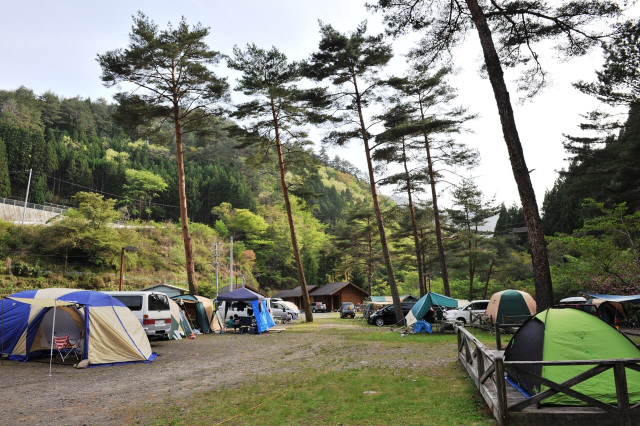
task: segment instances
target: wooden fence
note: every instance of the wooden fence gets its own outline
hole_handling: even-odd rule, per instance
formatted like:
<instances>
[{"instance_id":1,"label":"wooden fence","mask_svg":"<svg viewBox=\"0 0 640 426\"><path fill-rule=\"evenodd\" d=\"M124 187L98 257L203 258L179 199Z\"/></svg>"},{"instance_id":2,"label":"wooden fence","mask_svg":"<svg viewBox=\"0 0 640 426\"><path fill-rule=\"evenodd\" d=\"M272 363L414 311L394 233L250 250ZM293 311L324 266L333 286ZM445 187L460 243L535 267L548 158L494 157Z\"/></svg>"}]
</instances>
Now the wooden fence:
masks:
<instances>
[{"instance_id":1,"label":"wooden fence","mask_svg":"<svg viewBox=\"0 0 640 426\"><path fill-rule=\"evenodd\" d=\"M626 370L640 371L640 358L628 359L557 361L504 361L503 351L489 349L463 327L456 327L459 360L465 368L500 425L512 424L521 425L584 425L588 424L609 425L640 425L640 404L631 404L629 399ZM612 405L571 389L576 385L602 373L612 368L614 372L617 405ZM533 365L585 365L593 367L562 383L557 383L521 368ZM516 373L549 388L527 398L506 382L505 377L506 372ZM541 405L542 401L561 392L586 404L582 406L563 406Z\"/></svg>"}]
</instances>

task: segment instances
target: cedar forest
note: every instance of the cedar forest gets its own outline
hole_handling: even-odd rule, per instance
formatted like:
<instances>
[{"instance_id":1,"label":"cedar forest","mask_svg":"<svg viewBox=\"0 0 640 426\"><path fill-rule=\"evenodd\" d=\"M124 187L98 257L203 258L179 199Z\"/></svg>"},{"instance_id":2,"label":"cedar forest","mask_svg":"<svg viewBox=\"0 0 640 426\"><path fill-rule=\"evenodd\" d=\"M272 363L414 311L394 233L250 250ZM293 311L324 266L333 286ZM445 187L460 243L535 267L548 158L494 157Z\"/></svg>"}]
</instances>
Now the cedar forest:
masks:
<instances>
[{"instance_id":1,"label":"cedar forest","mask_svg":"<svg viewBox=\"0 0 640 426\"><path fill-rule=\"evenodd\" d=\"M374 295L421 295L430 290L464 299L486 299L494 292L513 287L535 294L540 307L584 291L625 294L640 292L640 117L639 21L612 24L607 34L588 34L580 25L621 14L608 1L574 2L575 11L545 6L546 10L493 10L495 3L483 11L471 0L464 26L428 7L430 1L380 1L369 8L384 15L389 34L368 34L366 22L347 34L321 22L319 49L302 62L290 62L283 52L250 44L225 56L205 44L208 28L183 21L163 30L141 12L134 19L129 47L98 54L105 86L132 87L115 95L115 102L78 97L64 99L53 92L35 93L27 87L0 91L0 198L24 199L31 168L30 203L72 205L71 209L46 225L22 226L0 221L0 257L7 260L5 274L0 275L0 294L30 288L64 286L101 290L116 288L121 246L134 245L140 250L126 254L127 287L139 288L162 281L187 287L207 296L215 296L214 243L218 246L221 288L229 281L229 238L233 236L235 277L270 295L278 290L348 280ZM488 72L500 109L507 148L517 154L520 145L514 122L509 134L509 98L500 98L501 67L527 65L529 97L544 85L544 71L531 46L547 37L560 45L568 57L601 48L605 59L593 82L575 81L575 88L600 100L603 109L585 114L580 129L566 129L567 165L545 195L539 215L529 179L511 159L523 206L497 204L491 191L480 189L471 178L453 179L447 170L470 177L482 154L464 145L465 129L472 128L475 114L456 101L456 88L449 86L446 52L474 27L480 35ZM425 37L411 53L406 75L385 75L393 35L420 30ZM309 134L322 133L322 147L361 144L369 169L364 173L342 158L331 158ZM217 76L213 70L224 63L242 74L236 83ZM246 103L231 105L231 91L243 92ZM494 232L485 231L483 224L498 214ZM380 187L391 187L397 199L381 195ZM611 106L625 111L624 117L607 112ZM494 35L482 33L489 20ZM521 16L524 30L510 17ZM517 44L527 49L499 49Z\"/></svg>"}]
</instances>

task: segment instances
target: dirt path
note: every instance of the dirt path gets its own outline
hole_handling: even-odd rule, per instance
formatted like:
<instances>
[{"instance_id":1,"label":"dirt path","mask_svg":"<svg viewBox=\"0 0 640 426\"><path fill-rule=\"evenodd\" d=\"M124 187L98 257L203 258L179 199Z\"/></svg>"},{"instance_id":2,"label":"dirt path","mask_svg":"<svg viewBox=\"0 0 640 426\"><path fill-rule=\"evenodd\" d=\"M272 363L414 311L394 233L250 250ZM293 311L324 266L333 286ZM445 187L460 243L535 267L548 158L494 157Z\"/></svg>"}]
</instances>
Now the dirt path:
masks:
<instances>
[{"instance_id":1,"label":"dirt path","mask_svg":"<svg viewBox=\"0 0 640 426\"><path fill-rule=\"evenodd\" d=\"M172 394L187 399L192 393L219 387L230 387L266 374L282 373L291 374L311 366L338 365L342 368L364 363L372 367L417 367L442 363L455 362L455 348L445 354L440 353L442 345L435 345L432 349L419 345L391 347L387 345L369 345L366 351L362 351L362 345L348 340L343 333L333 333L331 329L342 329L342 325L329 323L309 332L293 332L269 333L257 336L232 334L199 336L194 340L153 342L152 347L159 355L153 363L93 368L78 370L69 365L54 365L52 379L48 375L49 364L46 360L23 363L4 361L0 369L0 381L4 390L0 396L0 417L3 425L24 424L112 424L133 423L142 419L128 419L124 417L130 408L165 401ZM358 355L344 357L344 353Z\"/></svg>"}]
</instances>

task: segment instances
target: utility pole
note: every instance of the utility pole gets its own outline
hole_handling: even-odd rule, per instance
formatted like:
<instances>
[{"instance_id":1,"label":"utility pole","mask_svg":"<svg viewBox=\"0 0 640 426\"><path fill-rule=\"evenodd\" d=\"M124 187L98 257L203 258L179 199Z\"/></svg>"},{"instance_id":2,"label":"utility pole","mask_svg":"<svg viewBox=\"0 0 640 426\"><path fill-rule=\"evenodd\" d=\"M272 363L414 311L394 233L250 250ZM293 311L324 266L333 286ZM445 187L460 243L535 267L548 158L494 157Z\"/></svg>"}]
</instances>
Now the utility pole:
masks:
<instances>
[{"instance_id":1,"label":"utility pole","mask_svg":"<svg viewBox=\"0 0 640 426\"><path fill-rule=\"evenodd\" d=\"M23 213L22 221L22 225L24 225L24 224L26 213L28 199L30 186L30 183L32 175L32 169L29 170L29 175L27 189L24 206Z\"/></svg>"},{"instance_id":2,"label":"utility pole","mask_svg":"<svg viewBox=\"0 0 640 426\"><path fill-rule=\"evenodd\" d=\"M215 268L215 273L216 293L216 298L218 295L218 288L219 284L218 277L218 244L217 239L214 245L214 256L215 260L214 264Z\"/></svg>"},{"instance_id":3,"label":"utility pole","mask_svg":"<svg viewBox=\"0 0 640 426\"><path fill-rule=\"evenodd\" d=\"M230 291L234 291L233 274L233 236L230 236L230 254L229 269L230 287Z\"/></svg>"}]
</instances>

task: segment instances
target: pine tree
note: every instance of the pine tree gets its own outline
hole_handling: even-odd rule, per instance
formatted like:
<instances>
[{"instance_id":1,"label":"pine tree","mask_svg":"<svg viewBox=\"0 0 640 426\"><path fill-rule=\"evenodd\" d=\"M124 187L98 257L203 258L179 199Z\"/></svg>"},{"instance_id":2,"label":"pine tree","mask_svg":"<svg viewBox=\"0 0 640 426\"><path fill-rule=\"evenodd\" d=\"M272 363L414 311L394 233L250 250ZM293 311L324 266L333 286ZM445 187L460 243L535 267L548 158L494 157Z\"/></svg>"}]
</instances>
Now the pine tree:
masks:
<instances>
[{"instance_id":1,"label":"pine tree","mask_svg":"<svg viewBox=\"0 0 640 426\"><path fill-rule=\"evenodd\" d=\"M406 77L392 77L387 83L396 89L402 98L408 98L412 108L410 121L392 131L396 136L421 136L426 157L426 179L430 186L436 238L440 268L445 294L450 296L450 287L441 227L441 223L436 186L443 178L442 164L449 167L473 167L479 162L478 152L468 148L464 144L452 140L448 135L459 132L464 123L475 117L468 114L465 108L451 106L452 101L457 97L455 90L445 81L450 72L449 68L443 68L429 75L428 68L413 62L411 72Z\"/></svg>"},{"instance_id":2,"label":"pine tree","mask_svg":"<svg viewBox=\"0 0 640 426\"><path fill-rule=\"evenodd\" d=\"M125 82L133 84L136 88L129 92L122 92L115 95L121 106L121 116L133 122L149 124L160 118L167 119L174 124L178 177L180 215L185 251L187 275L190 291L197 294L197 287L188 218L183 150L183 134L190 132L205 133L208 129L209 117L220 113L215 109L219 102L227 97L228 86L225 80L217 77L208 67L218 63L221 56L219 52L210 50L205 40L210 30L198 24L190 29L184 17L175 29L169 24L167 29L162 31L143 13L139 12L134 21L128 49L111 51L97 57L102 69L102 81L109 87Z\"/></svg>"},{"instance_id":3,"label":"pine tree","mask_svg":"<svg viewBox=\"0 0 640 426\"><path fill-rule=\"evenodd\" d=\"M454 203L454 208L448 210L450 220L453 226L457 231L460 237L458 240L461 246L461 252L460 257L465 258L467 263L467 270L469 282L469 300L474 300L474 292L473 288L475 277L479 262L479 258L484 250L483 247L486 239L482 237L488 234L479 229L485 222L490 217L496 214L498 209L493 206L493 200L484 200L482 191L478 189L474 182L468 179L464 179L461 185L456 188L453 193Z\"/></svg>"},{"instance_id":4,"label":"pine tree","mask_svg":"<svg viewBox=\"0 0 640 426\"><path fill-rule=\"evenodd\" d=\"M533 95L543 87L546 80L546 72L540 61L540 56L534 49L540 43L551 39L566 58L584 54L602 38L602 26L592 25L603 18L616 16L621 12L617 3L606 0L578 0L570 2L523 2L516 0L481 2L477 0L392 0L380 0L372 8L383 12L390 32L397 34L409 31L424 31L425 35L413 55L427 63L432 63L446 55L464 40L468 31L475 26L484 56L486 71L493 89L513 173L518 189L526 220L531 251L538 310L544 310L553 303L553 291L547 251L539 212L516 124L509 93L504 79L503 66L511 67L525 65L525 74L521 80L520 88ZM497 34L498 46L493 40Z\"/></svg>"},{"instance_id":5,"label":"pine tree","mask_svg":"<svg viewBox=\"0 0 640 426\"><path fill-rule=\"evenodd\" d=\"M317 121L321 116L318 110L326 105L322 90L302 90L295 85L301 79L300 64L289 62L284 54L274 47L269 51L259 48L253 44L249 44L244 51L236 46L233 59L229 60L229 67L242 72L237 89L252 97L251 101L237 106L237 110L233 115L241 119L248 118L252 119L251 132L255 139L261 146L261 152L268 153L271 148L275 148L280 175L280 184L287 214L292 247L303 299L306 321L313 322L303 263L298 243L291 203L289 197L289 187L286 181L285 154L290 165L302 159L300 155L307 142L305 132L300 129L304 123Z\"/></svg>"},{"instance_id":6,"label":"pine tree","mask_svg":"<svg viewBox=\"0 0 640 426\"><path fill-rule=\"evenodd\" d=\"M336 89L334 100L335 109L345 111L342 120L348 123L358 123L350 126L342 126L342 130L332 131L325 139L326 143L343 145L354 139L359 139L363 142L368 169L370 186L387 274L387 278L393 300L397 322L401 323L404 319L395 277L378 197L372 160L369 127L365 120L366 107L375 101L375 90L381 84L376 74L386 65L393 56L391 46L384 42L382 35L366 35L366 23L361 23L355 31L349 34L341 34L330 25L321 24L320 28L321 36L318 51L312 54L306 70L307 76L317 81L330 80Z\"/></svg>"}]
</instances>

